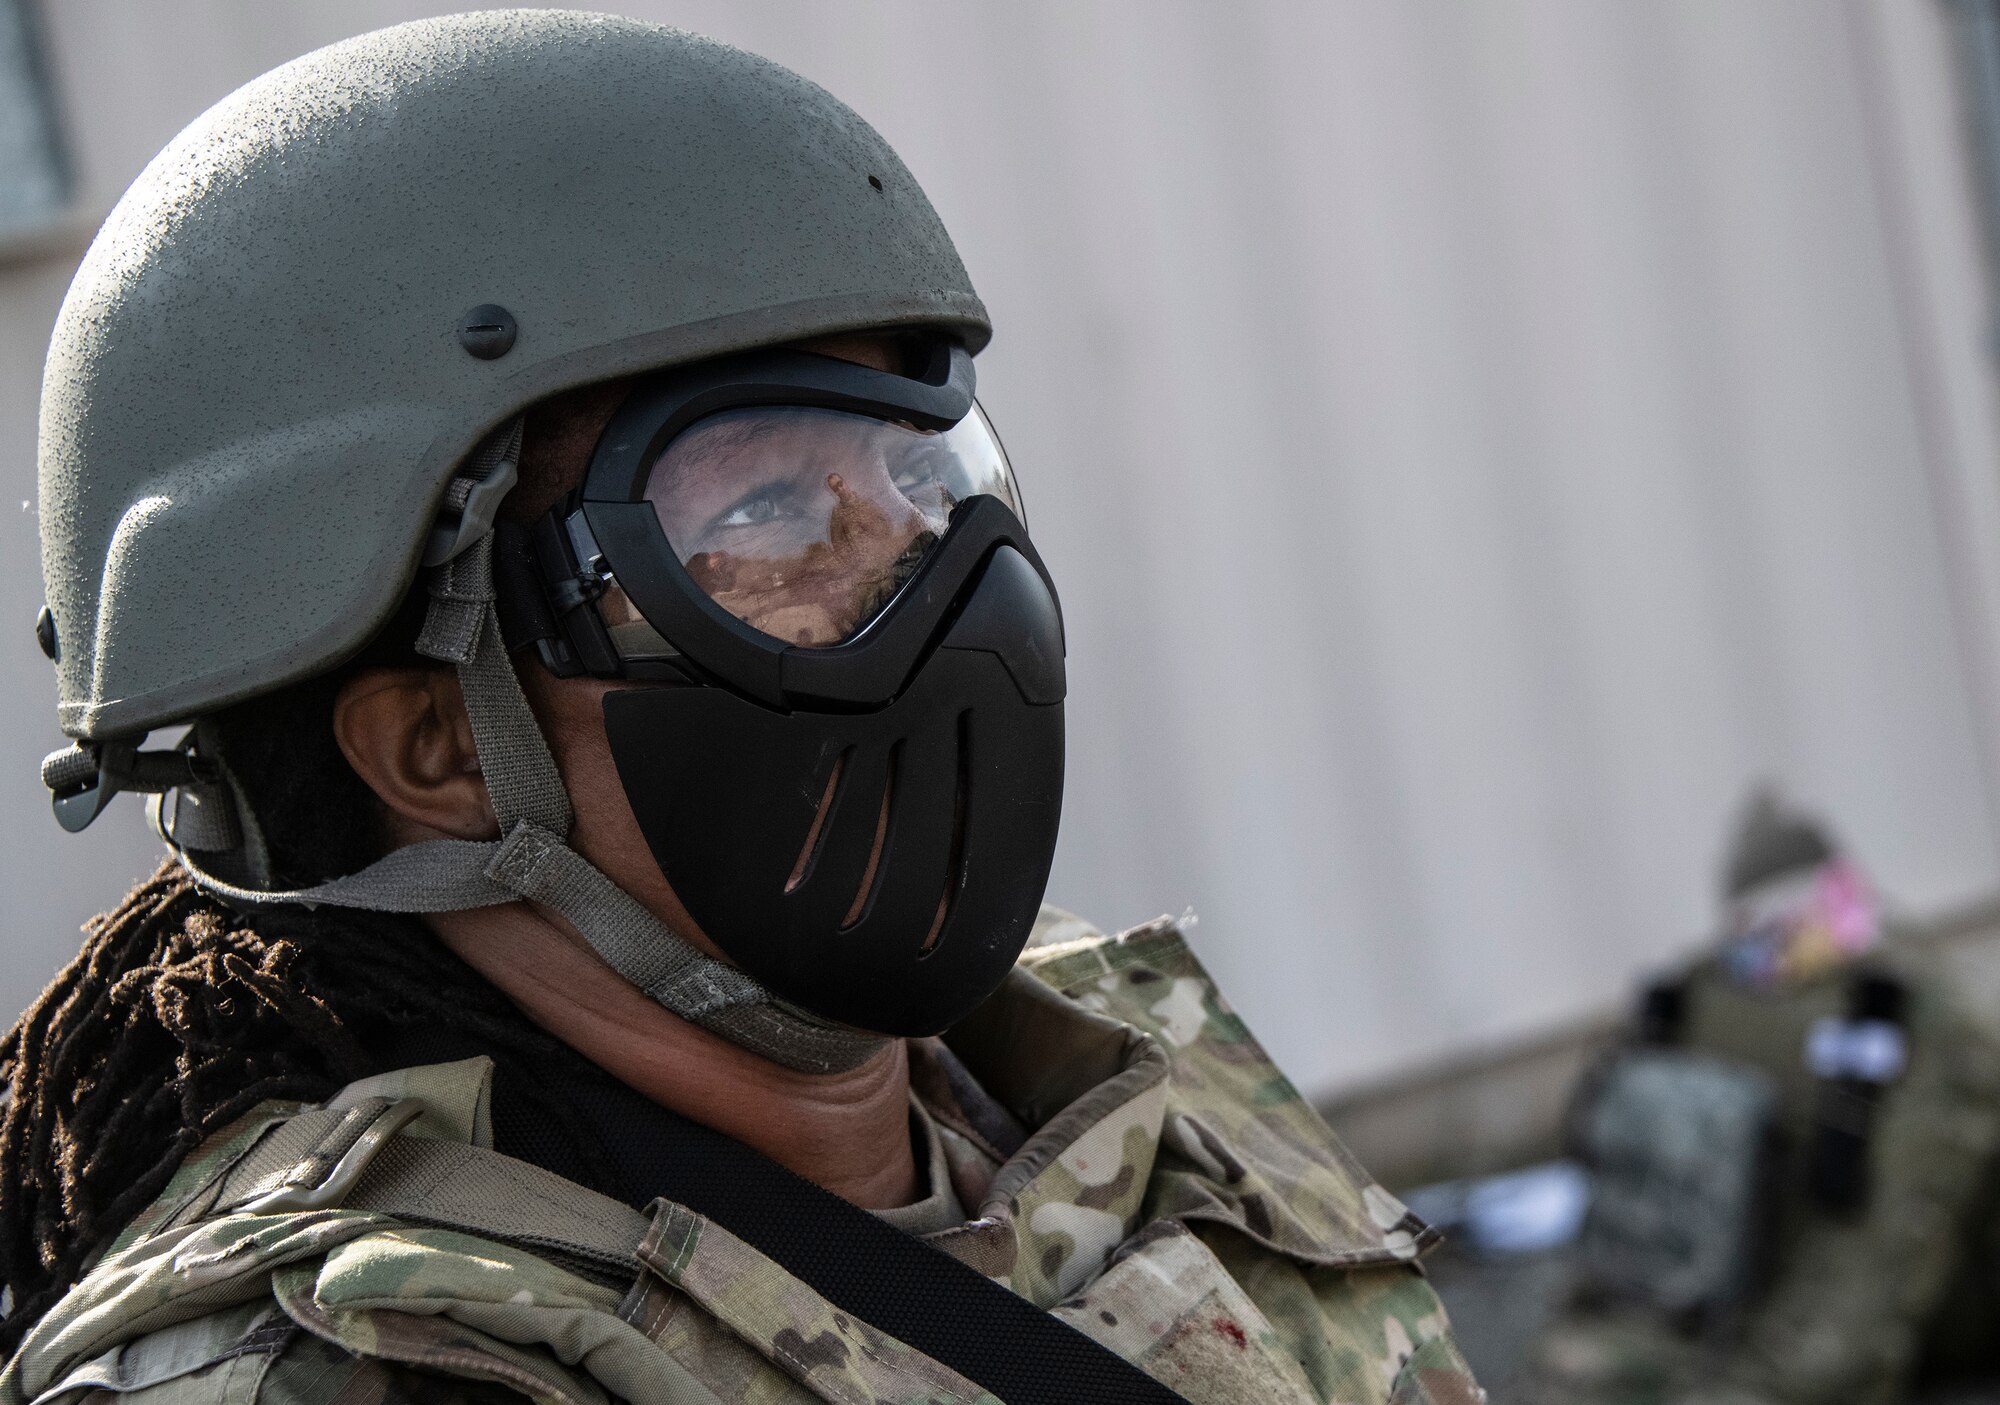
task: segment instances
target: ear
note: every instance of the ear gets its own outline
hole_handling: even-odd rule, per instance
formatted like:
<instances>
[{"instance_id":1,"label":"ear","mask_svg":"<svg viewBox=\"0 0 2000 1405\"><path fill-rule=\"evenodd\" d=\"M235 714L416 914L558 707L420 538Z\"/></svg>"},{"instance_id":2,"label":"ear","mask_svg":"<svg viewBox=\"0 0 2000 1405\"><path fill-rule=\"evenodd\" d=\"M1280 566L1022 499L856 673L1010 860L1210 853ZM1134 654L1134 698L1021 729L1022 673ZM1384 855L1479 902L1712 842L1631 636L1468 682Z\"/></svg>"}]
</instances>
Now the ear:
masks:
<instances>
[{"instance_id":1,"label":"ear","mask_svg":"<svg viewBox=\"0 0 2000 1405\"><path fill-rule=\"evenodd\" d=\"M496 839L499 831L480 767L471 726L455 673L447 669L381 669L366 669L345 684L335 698L333 724L336 739L348 762L388 809L392 833L399 843L443 836L461 839Z\"/></svg>"}]
</instances>

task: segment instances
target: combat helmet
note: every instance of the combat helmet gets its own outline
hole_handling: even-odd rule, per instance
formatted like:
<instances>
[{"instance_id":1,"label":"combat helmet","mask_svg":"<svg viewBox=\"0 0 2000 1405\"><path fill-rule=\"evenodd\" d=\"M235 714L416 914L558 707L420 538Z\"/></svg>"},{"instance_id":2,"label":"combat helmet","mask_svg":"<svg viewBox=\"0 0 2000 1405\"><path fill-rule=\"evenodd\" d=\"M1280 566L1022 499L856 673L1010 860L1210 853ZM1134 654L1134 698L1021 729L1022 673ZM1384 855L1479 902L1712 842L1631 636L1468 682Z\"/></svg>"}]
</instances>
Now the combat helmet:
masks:
<instances>
[{"instance_id":1,"label":"combat helmet","mask_svg":"<svg viewBox=\"0 0 2000 1405\"><path fill-rule=\"evenodd\" d=\"M155 822L204 883L238 901L305 900L413 912L472 907L529 895L561 911L617 970L670 1008L795 1067L829 1067L858 1056L853 1036L788 1008L740 971L693 951L566 846L570 805L497 637L489 531L497 501L513 481L523 409L566 388L850 329L924 328L969 353L988 340L987 315L927 197L880 135L825 91L774 63L699 36L620 18L556 10L508 10L417 21L341 42L289 63L226 97L165 148L121 199L83 260L52 335L41 409L38 483L47 605L40 633L59 675L59 725L78 743L43 766L65 825L86 825L118 789L163 792ZM231 881L255 826L229 780L187 753L137 750L147 733L320 673L354 654L388 621L425 565L434 572L423 651L458 664L503 836L498 844L439 842L402 849L360 874L289 895Z\"/></svg>"}]
</instances>

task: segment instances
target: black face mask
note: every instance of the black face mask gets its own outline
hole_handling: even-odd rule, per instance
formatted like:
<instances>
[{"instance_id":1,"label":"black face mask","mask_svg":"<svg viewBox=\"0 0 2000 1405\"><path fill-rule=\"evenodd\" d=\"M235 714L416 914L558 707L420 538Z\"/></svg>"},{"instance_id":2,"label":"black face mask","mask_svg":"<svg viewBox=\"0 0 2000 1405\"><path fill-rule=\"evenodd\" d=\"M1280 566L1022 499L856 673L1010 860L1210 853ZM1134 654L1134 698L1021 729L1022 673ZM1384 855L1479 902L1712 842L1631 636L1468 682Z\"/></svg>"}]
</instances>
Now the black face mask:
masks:
<instances>
[{"instance_id":1,"label":"black face mask","mask_svg":"<svg viewBox=\"0 0 2000 1405\"><path fill-rule=\"evenodd\" d=\"M913 379L796 351L758 353L657 376L636 387L599 440L582 487L527 533L499 540L503 615L512 644L533 640L552 671L633 680L604 698L606 734L627 798L660 869L702 929L743 970L801 1009L875 1033L931 1035L961 1019L999 984L1030 936L1056 844L1063 769L1063 632L1055 591L1021 521L1011 471L973 399L971 357L956 348L939 351L927 376Z\"/></svg>"}]
</instances>

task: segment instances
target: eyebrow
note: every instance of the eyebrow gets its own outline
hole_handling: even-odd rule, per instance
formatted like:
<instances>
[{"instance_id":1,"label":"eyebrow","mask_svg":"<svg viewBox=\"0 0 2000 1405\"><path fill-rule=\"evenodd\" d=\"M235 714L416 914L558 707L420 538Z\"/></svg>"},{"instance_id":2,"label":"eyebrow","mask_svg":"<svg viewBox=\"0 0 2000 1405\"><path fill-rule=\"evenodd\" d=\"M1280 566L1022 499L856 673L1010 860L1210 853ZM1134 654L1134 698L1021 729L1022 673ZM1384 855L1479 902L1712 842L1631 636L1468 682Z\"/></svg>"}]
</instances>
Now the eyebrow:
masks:
<instances>
[{"instance_id":1,"label":"eyebrow","mask_svg":"<svg viewBox=\"0 0 2000 1405\"><path fill-rule=\"evenodd\" d=\"M726 456L738 455L752 448L758 440L770 437L778 426L767 417L743 415L726 411L721 415L699 422L669 444L655 465L655 470L666 465L672 472L681 466L670 462L677 448L698 446L703 452Z\"/></svg>"}]
</instances>

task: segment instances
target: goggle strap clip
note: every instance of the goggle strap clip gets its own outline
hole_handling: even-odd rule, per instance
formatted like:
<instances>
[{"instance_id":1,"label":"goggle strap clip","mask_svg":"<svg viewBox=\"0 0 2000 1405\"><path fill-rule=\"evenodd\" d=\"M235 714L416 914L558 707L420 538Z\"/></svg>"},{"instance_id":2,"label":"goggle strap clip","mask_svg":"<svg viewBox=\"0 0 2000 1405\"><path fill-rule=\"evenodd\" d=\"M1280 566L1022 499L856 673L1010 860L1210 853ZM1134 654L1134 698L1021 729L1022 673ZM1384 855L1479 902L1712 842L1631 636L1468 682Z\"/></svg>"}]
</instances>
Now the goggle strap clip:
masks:
<instances>
[{"instance_id":1,"label":"goggle strap clip","mask_svg":"<svg viewBox=\"0 0 2000 1405\"><path fill-rule=\"evenodd\" d=\"M472 452L448 486L441 519L433 529L422 562L427 567L438 567L456 558L492 532L501 502L516 484L525 417L515 416L490 433ZM443 520L446 513L456 513L452 520Z\"/></svg>"}]
</instances>

